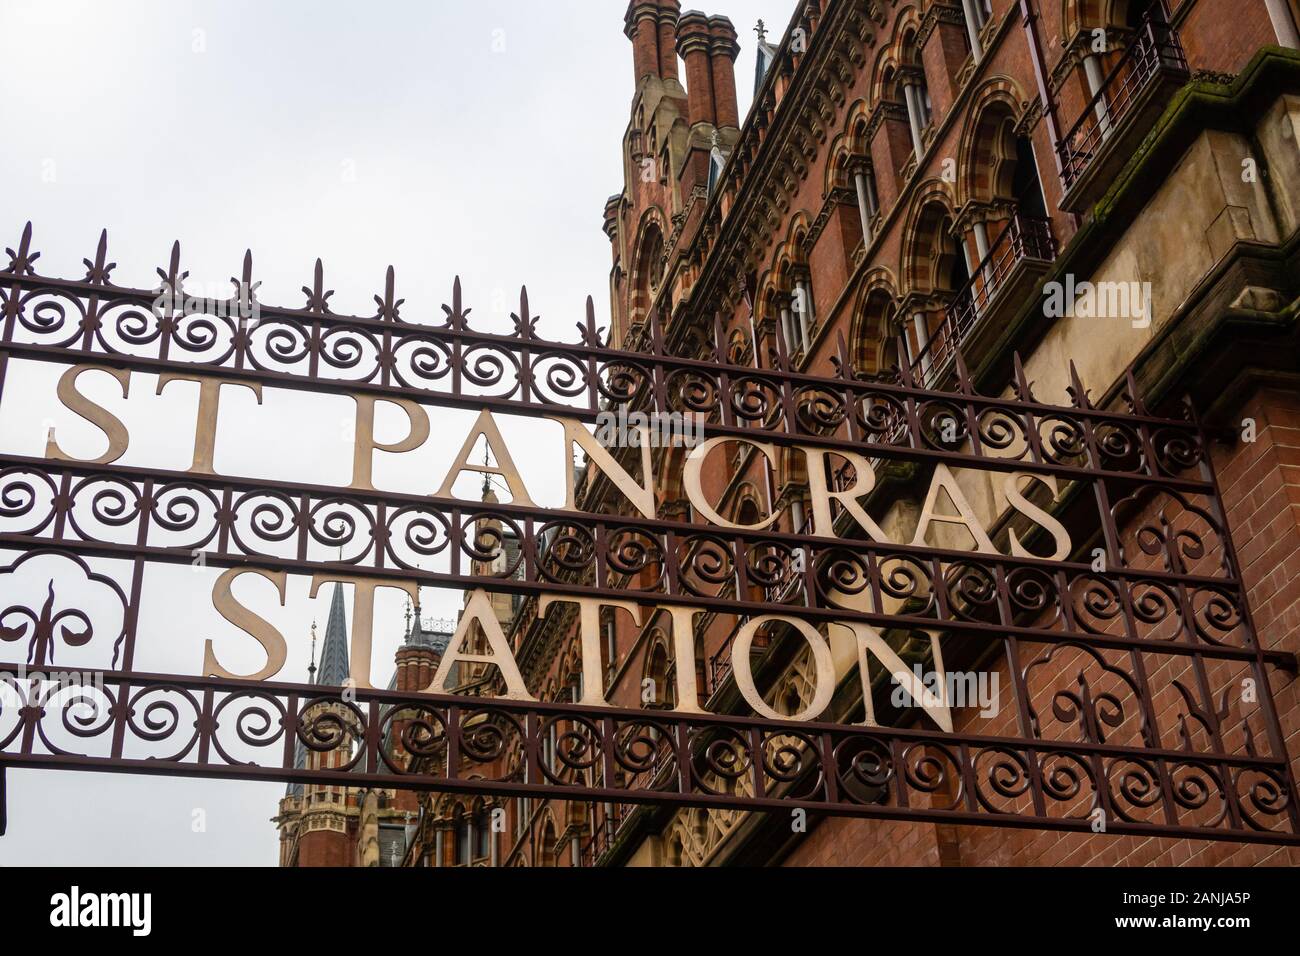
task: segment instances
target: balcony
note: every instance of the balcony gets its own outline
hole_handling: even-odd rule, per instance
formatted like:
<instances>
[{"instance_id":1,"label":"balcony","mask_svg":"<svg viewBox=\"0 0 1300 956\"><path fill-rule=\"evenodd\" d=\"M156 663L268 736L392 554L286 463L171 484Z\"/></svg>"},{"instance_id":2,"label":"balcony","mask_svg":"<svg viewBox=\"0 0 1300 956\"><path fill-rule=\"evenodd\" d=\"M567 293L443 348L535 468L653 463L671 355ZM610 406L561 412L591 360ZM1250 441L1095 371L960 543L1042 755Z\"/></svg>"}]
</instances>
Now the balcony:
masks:
<instances>
[{"instance_id":1,"label":"balcony","mask_svg":"<svg viewBox=\"0 0 1300 956\"><path fill-rule=\"evenodd\" d=\"M1130 43L1058 146L1064 192L1060 208L1079 213L1101 197L1135 150L1173 95L1189 78L1188 65L1176 31L1169 24L1161 3L1151 7L1131 38Z\"/></svg>"},{"instance_id":2,"label":"balcony","mask_svg":"<svg viewBox=\"0 0 1300 956\"><path fill-rule=\"evenodd\" d=\"M988 254L963 288L957 291L946 308L944 320L911 363L912 379L926 388L937 388L952 369L957 347L968 358L981 355L1003 323L999 321L1031 291L1056 257L1058 249L1049 220L1026 216L1016 211L993 243Z\"/></svg>"}]
</instances>

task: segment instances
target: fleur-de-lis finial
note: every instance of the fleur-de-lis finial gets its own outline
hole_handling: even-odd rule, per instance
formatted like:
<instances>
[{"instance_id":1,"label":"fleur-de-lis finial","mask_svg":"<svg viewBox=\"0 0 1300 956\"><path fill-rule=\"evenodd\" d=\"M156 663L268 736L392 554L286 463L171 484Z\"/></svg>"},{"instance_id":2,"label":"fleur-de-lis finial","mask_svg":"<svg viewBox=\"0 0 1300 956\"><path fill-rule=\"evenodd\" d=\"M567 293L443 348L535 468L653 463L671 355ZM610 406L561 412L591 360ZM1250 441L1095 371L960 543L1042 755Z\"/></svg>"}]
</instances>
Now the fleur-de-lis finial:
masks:
<instances>
[{"instance_id":1,"label":"fleur-de-lis finial","mask_svg":"<svg viewBox=\"0 0 1300 956\"><path fill-rule=\"evenodd\" d=\"M234 302L241 318L248 319L253 317L253 304L257 299L256 293L262 282L252 282L252 273L253 265L251 249L246 251L242 264L240 278L231 277L230 280L235 289L235 297Z\"/></svg>"},{"instance_id":2,"label":"fleur-de-lis finial","mask_svg":"<svg viewBox=\"0 0 1300 956\"><path fill-rule=\"evenodd\" d=\"M759 19L753 31L757 34L760 43L766 42L767 30L765 22L763 19Z\"/></svg>"},{"instance_id":3,"label":"fleur-de-lis finial","mask_svg":"<svg viewBox=\"0 0 1300 956\"><path fill-rule=\"evenodd\" d=\"M21 235L17 253L8 247L4 250L10 258L10 263L5 271L16 275L35 275L32 265L40 256L40 252L34 253L30 252L32 229L32 223L28 220Z\"/></svg>"},{"instance_id":4,"label":"fleur-de-lis finial","mask_svg":"<svg viewBox=\"0 0 1300 956\"><path fill-rule=\"evenodd\" d=\"M395 268L391 265L387 268L384 294L382 298L376 294L374 299L379 309L377 319L394 322L400 321L400 308L404 303L405 299L395 299Z\"/></svg>"},{"instance_id":5,"label":"fleur-de-lis finial","mask_svg":"<svg viewBox=\"0 0 1300 956\"><path fill-rule=\"evenodd\" d=\"M447 317L447 327L456 330L463 330L467 328L467 318L472 310L463 307L462 290L460 277L456 275L453 285L452 305L443 304L442 308Z\"/></svg>"},{"instance_id":6,"label":"fleur-de-lis finial","mask_svg":"<svg viewBox=\"0 0 1300 956\"><path fill-rule=\"evenodd\" d=\"M95 260L83 259L83 264L88 269L84 281L96 285L104 285L108 284L111 271L116 268L117 263L107 263L107 232L105 228L101 233L96 252Z\"/></svg>"},{"instance_id":7,"label":"fleur-de-lis finial","mask_svg":"<svg viewBox=\"0 0 1300 956\"><path fill-rule=\"evenodd\" d=\"M535 335L538 318L531 315L526 285L521 288L519 312L511 315L514 325L514 333L523 338L533 338Z\"/></svg>"},{"instance_id":8,"label":"fleur-de-lis finial","mask_svg":"<svg viewBox=\"0 0 1300 956\"><path fill-rule=\"evenodd\" d=\"M184 281L189 275L188 271L181 272L180 267L181 250L179 240L175 240L171 250L167 269L156 268L156 273L159 277L165 289L170 291L175 295L179 297L182 290Z\"/></svg>"},{"instance_id":9,"label":"fleur-de-lis finial","mask_svg":"<svg viewBox=\"0 0 1300 956\"><path fill-rule=\"evenodd\" d=\"M302 286L302 292L306 295L307 299L305 308L309 311L321 314L329 313L328 299L334 294L334 290L324 290L323 265L322 260L318 258L315 263L313 283L313 287Z\"/></svg>"}]
</instances>

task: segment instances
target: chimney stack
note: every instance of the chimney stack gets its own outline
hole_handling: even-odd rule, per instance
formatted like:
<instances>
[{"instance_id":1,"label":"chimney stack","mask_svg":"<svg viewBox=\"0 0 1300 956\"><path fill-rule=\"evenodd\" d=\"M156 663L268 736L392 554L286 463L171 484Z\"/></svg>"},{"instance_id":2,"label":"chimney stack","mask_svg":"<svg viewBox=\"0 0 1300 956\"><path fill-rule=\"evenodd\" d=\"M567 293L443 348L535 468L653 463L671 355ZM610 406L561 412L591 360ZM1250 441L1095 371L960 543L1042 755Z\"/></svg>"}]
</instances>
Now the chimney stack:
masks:
<instances>
[{"instance_id":1,"label":"chimney stack","mask_svg":"<svg viewBox=\"0 0 1300 956\"><path fill-rule=\"evenodd\" d=\"M716 126L739 128L740 121L736 90L734 63L740 49L735 29L730 19L724 16L712 16L709 21L712 40L710 49L712 86L716 115Z\"/></svg>"},{"instance_id":2,"label":"chimney stack","mask_svg":"<svg viewBox=\"0 0 1300 956\"><path fill-rule=\"evenodd\" d=\"M658 33L659 74L662 79L678 80L678 65L674 39L680 14L680 0L659 0Z\"/></svg>"},{"instance_id":3,"label":"chimney stack","mask_svg":"<svg viewBox=\"0 0 1300 956\"><path fill-rule=\"evenodd\" d=\"M655 0L632 0L625 14L625 34L633 43L635 78L638 85L646 76L658 76L660 69L659 46L659 6Z\"/></svg>"},{"instance_id":4,"label":"chimney stack","mask_svg":"<svg viewBox=\"0 0 1300 956\"><path fill-rule=\"evenodd\" d=\"M701 123L715 124L716 120L713 86L713 70L711 60L712 37L709 18L700 11L691 10L681 15L677 25L676 38L676 49L685 62L689 120L692 126Z\"/></svg>"}]
</instances>

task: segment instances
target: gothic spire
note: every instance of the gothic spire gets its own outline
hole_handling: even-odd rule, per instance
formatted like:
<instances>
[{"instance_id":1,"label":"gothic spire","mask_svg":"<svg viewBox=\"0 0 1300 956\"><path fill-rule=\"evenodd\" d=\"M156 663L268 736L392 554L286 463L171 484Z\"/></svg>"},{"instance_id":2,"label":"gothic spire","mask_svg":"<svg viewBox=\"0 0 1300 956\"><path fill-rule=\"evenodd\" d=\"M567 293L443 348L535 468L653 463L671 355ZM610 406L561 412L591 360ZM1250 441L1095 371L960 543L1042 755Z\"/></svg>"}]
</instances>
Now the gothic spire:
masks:
<instances>
[{"instance_id":1,"label":"gothic spire","mask_svg":"<svg viewBox=\"0 0 1300 956\"><path fill-rule=\"evenodd\" d=\"M320 668L317 683L332 687L343 686L350 676L346 614L342 586L336 583L334 589L320 660Z\"/></svg>"}]
</instances>

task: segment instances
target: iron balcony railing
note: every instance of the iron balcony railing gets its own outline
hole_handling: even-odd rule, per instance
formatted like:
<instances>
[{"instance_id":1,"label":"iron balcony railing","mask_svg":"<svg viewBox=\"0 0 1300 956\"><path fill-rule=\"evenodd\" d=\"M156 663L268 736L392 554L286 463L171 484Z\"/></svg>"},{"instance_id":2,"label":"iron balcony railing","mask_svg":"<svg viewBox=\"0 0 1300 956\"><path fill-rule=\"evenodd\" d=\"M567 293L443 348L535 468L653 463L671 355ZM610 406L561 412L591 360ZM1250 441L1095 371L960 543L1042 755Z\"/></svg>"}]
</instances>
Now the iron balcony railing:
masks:
<instances>
[{"instance_id":1,"label":"iron balcony railing","mask_svg":"<svg viewBox=\"0 0 1300 956\"><path fill-rule=\"evenodd\" d=\"M925 345L911 360L912 378L926 388L933 388L948 368L957 348L963 346L999 291L1017 266L1024 261L1033 260L1049 263L1055 259L1058 247L1048 220L1024 215L1016 211L1007 222L1002 232L992 244L988 254L965 285L955 293L945 312L944 320Z\"/></svg>"},{"instance_id":2,"label":"iron balcony railing","mask_svg":"<svg viewBox=\"0 0 1300 956\"><path fill-rule=\"evenodd\" d=\"M1104 144L1134 107L1143 91L1161 76L1184 80L1189 74L1188 65L1177 32L1168 22L1167 14L1162 3L1155 3L1145 14L1127 48L1103 81L1100 88L1084 108L1080 116L1058 145L1063 183L1067 192L1087 170Z\"/></svg>"}]
</instances>

